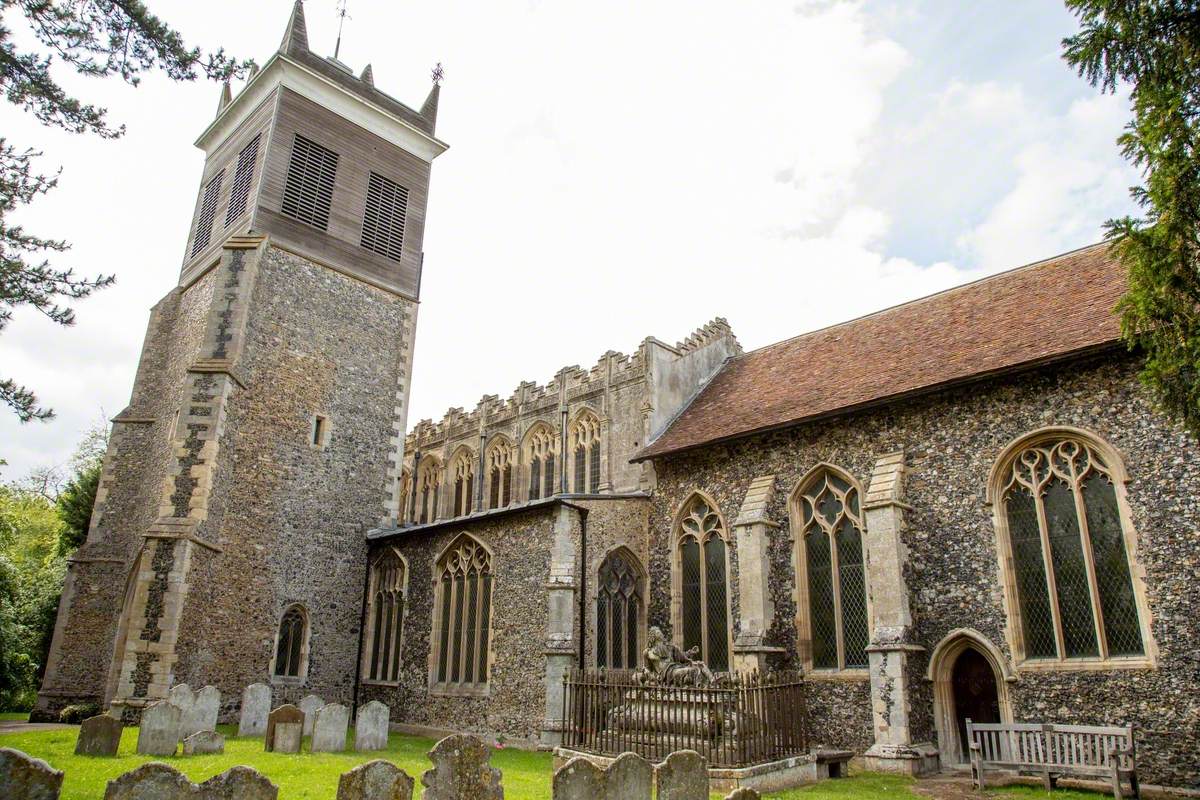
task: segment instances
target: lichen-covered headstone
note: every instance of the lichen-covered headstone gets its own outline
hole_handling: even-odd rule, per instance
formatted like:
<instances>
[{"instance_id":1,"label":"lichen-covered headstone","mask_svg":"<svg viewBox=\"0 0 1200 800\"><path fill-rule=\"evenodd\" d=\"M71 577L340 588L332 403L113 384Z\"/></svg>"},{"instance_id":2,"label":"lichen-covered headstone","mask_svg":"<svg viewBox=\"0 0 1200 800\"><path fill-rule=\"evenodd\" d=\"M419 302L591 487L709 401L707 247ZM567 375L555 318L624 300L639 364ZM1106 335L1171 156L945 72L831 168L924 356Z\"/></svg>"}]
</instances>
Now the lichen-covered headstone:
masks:
<instances>
[{"instance_id":1,"label":"lichen-covered headstone","mask_svg":"<svg viewBox=\"0 0 1200 800\"><path fill-rule=\"evenodd\" d=\"M238 737L249 736L261 736L265 734L267 725L267 717L271 710L271 688L261 683L256 683L248 686L243 690L242 697L238 733Z\"/></svg>"},{"instance_id":2,"label":"lichen-covered headstone","mask_svg":"<svg viewBox=\"0 0 1200 800\"><path fill-rule=\"evenodd\" d=\"M376 700L373 700L359 708L355 722L355 744L354 749L359 752L377 751L386 749L388 742L389 722L390 710L386 705Z\"/></svg>"},{"instance_id":3,"label":"lichen-covered headstone","mask_svg":"<svg viewBox=\"0 0 1200 800\"><path fill-rule=\"evenodd\" d=\"M190 731L188 735L200 731L215 731L219 715L221 695L216 687L207 684L196 695L191 716L185 719L185 729Z\"/></svg>"},{"instance_id":4,"label":"lichen-covered headstone","mask_svg":"<svg viewBox=\"0 0 1200 800\"><path fill-rule=\"evenodd\" d=\"M649 800L652 794L654 779L654 766L642 756L628 752L621 755L605 770L606 800Z\"/></svg>"},{"instance_id":5,"label":"lichen-covered headstone","mask_svg":"<svg viewBox=\"0 0 1200 800\"><path fill-rule=\"evenodd\" d=\"M727 795L725 800L760 800L760 794L754 789L747 787L739 787Z\"/></svg>"},{"instance_id":6,"label":"lichen-covered headstone","mask_svg":"<svg viewBox=\"0 0 1200 800\"><path fill-rule=\"evenodd\" d=\"M143 710L141 717L137 746L137 754L167 756L174 755L180 738L179 733L182 715L181 709L171 701L157 701Z\"/></svg>"},{"instance_id":7,"label":"lichen-covered headstone","mask_svg":"<svg viewBox=\"0 0 1200 800\"><path fill-rule=\"evenodd\" d=\"M672 753L657 769L657 800L709 800L709 790L706 759L695 751L685 750Z\"/></svg>"},{"instance_id":8,"label":"lichen-covered headstone","mask_svg":"<svg viewBox=\"0 0 1200 800\"><path fill-rule=\"evenodd\" d=\"M303 723L303 736L311 736L316 712L325 705L324 700L318 696L311 694L301 699L299 706L300 710L304 712L305 716Z\"/></svg>"},{"instance_id":9,"label":"lichen-covered headstone","mask_svg":"<svg viewBox=\"0 0 1200 800\"><path fill-rule=\"evenodd\" d=\"M425 788L422 800L503 800L500 770L490 766L490 750L478 737L456 734L445 738L438 742L428 755L434 767L423 774L422 783Z\"/></svg>"},{"instance_id":10,"label":"lichen-covered headstone","mask_svg":"<svg viewBox=\"0 0 1200 800\"><path fill-rule=\"evenodd\" d=\"M181 715L179 726L179 740L183 739L195 732L194 725L196 695L186 682L173 686L170 690L166 699L180 709Z\"/></svg>"},{"instance_id":11,"label":"lichen-covered headstone","mask_svg":"<svg viewBox=\"0 0 1200 800\"><path fill-rule=\"evenodd\" d=\"M313 725L310 746L310 752L339 752L345 750L349 720L349 709L344 705L333 703L324 706L317 710Z\"/></svg>"},{"instance_id":12,"label":"lichen-covered headstone","mask_svg":"<svg viewBox=\"0 0 1200 800\"><path fill-rule=\"evenodd\" d=\"M374 760L354 768L340 777L336 800L411 800L415 781L403 770L384 760Z\"/></svg>"},{"instance_id":13,"label":"lichen-covered headstone","mask_svg":"<svg viewBox=\"0 0 1200 800\"><path fill-rule=\"evenodd\" d=\"M217 754L224 754L225 739L223 735L214 731L199 731L184 739L183 744L184 755Z\"/></svg>"},{"instance_id":14,"label":"lichen-covered headstone","mask_svg":"<svg viewBox=\"0 0 1200 800\"><path fill-rule=\"evenodd\" d=\"M142 765L108 782L103 800L194 800L195 787L184 775L174 768L162 762L152 762Z\"/></svg>"},{"instance_id":15,"label":"lichen-covered headstone","mask_svg":"<svg viewBox=\"0 0 1200 800\"><path fill-rule=\"evenodd\" d=\"M122 721L118 718L108 715L98 715L85 720L81 725L75 749L75 755L115 756L118 752L123 726Z\"/></svg>"},{"instance_id":16,"label":"lichen-covered headstone","mask_svg":"<svg viewBox=\"0 0 1200 800\"><path fill-rule=\"evenodd\" d=\"M605 772L590 761L581 757L574 757L554 772L552 784L552 800L604 800L606 796L606 779Z\"/></svg>"},{"instance_id":17,"label":"lichen-covered headstone","mask_svg":"<svg viewBox=\"0 0 1200 800\"><path fill-rule=\"evenodd\" d=\"M62 771L53 769L45 761L32 758L20 751L9 748L0 748L0 798L22 798L22 800L55 800L59 798L64 775Z\"/></svg>"},{"instance_id":18,"label":"lichen-covered headstone","mask_svg":"<svg viewBox=\"0 0 1200 800\"><path fill-rule=\"evenodd\" d=\"M239 765L211 778L199 785L195 800L278 800L278 787L273 784L264 776L251 767Z\"/></svg>"},{"instance_id":19,"label":"lichen-covered headstone","mask_svg":"<svg viewBox=\"0 0 1200 800\"><path fill-rule=\"evenodd\" d=\"M273 746L273 751L280 753L297 753L301 752L303 723L299 722L292 723L277 723L274 729Z\"/></svg>"},{"instance_id":20,"label":"lichen-covered headstone","mask_svg":"<svg viewBox=\"0 0 1200 800\"><path fill-rule=\"evenodd\" d=\"M294 724L302 731L304 719L304 713L294 705L286 704L272 710L268 716L265 737L265 751L270 752L275 750L276 727L281 724Z\"/></svg>"}]
</instances>

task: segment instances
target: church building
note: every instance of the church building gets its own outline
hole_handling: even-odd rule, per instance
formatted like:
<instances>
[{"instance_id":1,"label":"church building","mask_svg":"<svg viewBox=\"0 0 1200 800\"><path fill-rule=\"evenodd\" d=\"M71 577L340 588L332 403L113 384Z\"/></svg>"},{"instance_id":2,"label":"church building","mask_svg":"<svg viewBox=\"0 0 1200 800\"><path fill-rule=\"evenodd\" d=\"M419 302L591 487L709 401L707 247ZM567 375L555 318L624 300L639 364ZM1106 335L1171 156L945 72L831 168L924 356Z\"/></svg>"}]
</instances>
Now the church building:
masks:
<instances>
[{"instance_id":1,"label":"church building","mask_svg":"<svg viewBox=\"0 0 1200 800\"><path fill-rule=\"evenodd\" d=\"M1144 782L1200 789L1200 453L1185 430L1155 410L1137 379L1138 357L1124 349L1114 306L1125 290L1124 270L1100 243L746 353L726 320L714 319L674 346L649 336L627 354L609 350L587 369L574 366L408 428L407 404L423 263L422 236L432 161L448 147L435 134L439 86L414 110L374 87L372 74L310 52L299 2L280 48L236 97L224 93L215 119L196 142L207 155L178 283L153 309L129 406L115 418L87 542L71 560L37 713L91 700L133 719L177 683L218 686L229 718L248 683L270 684L276 705L310 693L355 707L375 698L389 705L393 727L414 732L468 731L534 748L559 745L564 727L563 678L572 668L635 669L653 626L718 672L793 669L803 674L809 740L861 753L868 768L919 775L965 762L965 720L1133 725Z\"/></svg>"}]
</instances>

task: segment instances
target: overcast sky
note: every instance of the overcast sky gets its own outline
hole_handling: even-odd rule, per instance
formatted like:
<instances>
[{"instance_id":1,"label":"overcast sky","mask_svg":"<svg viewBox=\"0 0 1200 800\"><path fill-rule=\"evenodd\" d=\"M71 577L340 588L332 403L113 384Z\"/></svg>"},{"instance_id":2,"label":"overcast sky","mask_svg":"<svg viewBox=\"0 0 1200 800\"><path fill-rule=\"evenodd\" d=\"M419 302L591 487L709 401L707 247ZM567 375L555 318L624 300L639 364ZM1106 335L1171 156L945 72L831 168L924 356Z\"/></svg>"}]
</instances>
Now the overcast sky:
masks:
<instances>
[{"instance_id":1,"label":"overcast sky","mask_svg":"<svg viewBox=\"0 0 1200 800\"><path fill-rule=\"evenodd\" d=\"M747 350L1101 239L1103 220L1130 210L1126 189L1137 177L1121 160L1114 142L1127 116L1126 98L1099 95L1061 62L1058 44L1075 23L1056 0L910 0L854 2L711 2L528 0L408 2L352 0L340 57L357 71L370 61L379 87L417 108L428 91L431 65L446 64L437 135L452 146L433 166L409 424L454 406L473 407L485 392L507 397L521 380L547 381L564 365L590 366L608 349L630 353L648 334L673 343L715 316L725 316ZM24 309L0 336L0 376L18 378L59 413L54 422L22 424L0 410L0 479L17 479L33 467L65 463L89 422L121 411L128 401L149 309L177 280L202 166L202 153L191 144L215 114L220 87L205 83L179 85L151 75L138 87L63 75L68 85L129 129L115 142L47 130L8 104L0 110L7 139L44 150L43 168L64 167L60 187L18 217L36 234L69 238L75 248L55 263L117 274L117 285L78 305L78 325L64 330ZM265 62L281 38L292 0L152 0L148 5L194 44ZM310 47L331 55L336 33L335 0L307 0ZM4 24L21 27L12 6Z\"/></svg>"}]
</instances>

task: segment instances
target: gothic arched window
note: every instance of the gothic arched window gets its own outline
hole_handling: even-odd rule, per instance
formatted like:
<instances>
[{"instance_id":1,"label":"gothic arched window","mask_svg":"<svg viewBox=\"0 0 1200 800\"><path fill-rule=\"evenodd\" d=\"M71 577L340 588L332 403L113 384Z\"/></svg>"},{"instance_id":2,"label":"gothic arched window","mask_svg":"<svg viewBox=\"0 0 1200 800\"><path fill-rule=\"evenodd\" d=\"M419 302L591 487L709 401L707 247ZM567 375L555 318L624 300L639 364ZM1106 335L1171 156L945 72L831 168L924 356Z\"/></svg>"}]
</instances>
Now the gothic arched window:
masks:
<instances>
[{"instance_id":1,"label":"gothic arched window","mask_svg":"<svg viewBox=\"0 0 1200 800\"><path fill-rule=\"evenodd\" d=\"M399 521L403 523L409 519L412 485L411 472L405 467L398 478L399 488L398 486L399 507L397 516Z\"/></svg>"},{"instance_id":2,"label":"gothic arched window","mask_svg":"<svg viewBox=\"0 0 1200 800\"><path fill-rule=\"evenodd\" d=\"M473 498L475 467L475 457L469 448L460 448L452 462L451 473L454 481L453 494L453 506L451 510L451 517L468 515L473 510L474 504Z\"/></svg>"},{"instance_id":3,"label":"gothic arched window","mask_svg":"<svg viewBox=\"0 0 1200 800\"><path fill-rule=\"evenodd\" d=\"M802 604L811 664L814 669L855 669L868 667L867 645L870 639L863 522L858 488L846 473L828 466L819 466L802 480L792 497L793 514L800 529L798 541Z\"/></svg>"},{"instance_id":4,"label":"gothic arched window","mask_svg":"<svg viewBox=\"0 0 1200 800\"><path fill-rule=\"evenodd\" d=\"M1040 433L1010 448L997 464L990 489L1005 555L1006 581L1017 620L1017 651L1020 658L1031 660L1145 658L1147 636L1131 566L1134 538L1122 512L1123 496L1122 469L1114 452L1081 432L1059 430Z\"/></svg>"},{"instance_id":5,"label":"gothic arched window","mask_svg":"<svg viewBox=\"0 0 1200 800\"><path fill-rule=\"evenodd\" d=\"M286 609L281 619L277 634L273 673L274 677L287 678L302 678L306 675L308 655L308 617L305 608L298 604L293 604Z\"/></svg>"},{"instance_id":6,"label":"gothic arched window","mask_svg":"<svg viewBox=\"0 0 1200 800\"><path fill-rule=\"evenodd\" d=\"M492 582L491 553L470 535L461 535L439 558L436 569L435 628L435 650L434 683L442 688L454 686L481 688L486 685L488 679Z\"/></svg>"},{"instance_id":7,"label":"gothic arched window","mask_svg":"<svg viewBox=\"0 0 1200 800\"><path fill-rule=\"evenodd\" d=\"M370 573L367 643L364 650L367 680L394 682L399 680L401 648L405 610L407 571L404 561L393 549L387 548L374 559Z\"/></svg>"},{"instance_id":8,"label":"gothic arched window","mask_svg":"<svg viewBox=\"0 0 1200 800\"><path fill-rule=\"evenodd\" d=\"M418 496L417 522L421 524L437 521L439 510L440 491L442 476L441 465L433 456L424 459L418 475Z\"/></svg>"},{"instance_id":9,"label":"gothic arched window","mask_svg":"<svg viewBox=\"0 0 1200 800\"><path fill-rule=\"evenodd\" d=\"M620 669L635 669L639 664L642 621L644 606L644 574L634 555L623 547L605 557L598 571L596 610L596 663L599 668Z\"/></svg>"},{"instance_id":10,"label":"gothic arched window","mask_svg":"<svg viewBox=\"0 0 1200 800\"><path fill-rule=\"evenodd\" d=\"M597 493L599 489L601 468L600 461L600 442L601 436L599 419L592 412L585 410L579 414L570 429L569 438L571 447L570 454L573 461L573 480L572 491L576 493Z\"/></svg>"},{"instance_id":11,"label":"gothic arched window","mask_svg":"<svg viewBox=\"0 0 1200 800\"><path fill-rule=\"evenodd\" d=\"M532 428L526 437L525 455L528 466L528 500L534 500L544 497L551 497L554 493L557 442L554 432L548 425L541 423Z\"/></svg>"},{"instance_id":12,"label":"gothic arched window","mask_svg":"<svg viewBox=\"0 0 1200 800\"><path fill-rule=\"evenodd\" d=\"M727 543L724 523L714 503L696 493L685 505L677 527L677 571L680 596L678 630L682 630L683 647L685 651L696 648L700 658L715 672L729 670L730 639Z\"/></svg>"},{"instance_id":13,"label":"gothic arched window","mask_svg":"<svg viewBox=\"0 0 1200 800\"><path fill-rule=\"evenodd\" d=\"M508 506L511 501L513 448L510 442L504 437L498 437L488 448L485 461L488 470L489 486L489 508L494 509Z\"/></svg>"}]
</instances>

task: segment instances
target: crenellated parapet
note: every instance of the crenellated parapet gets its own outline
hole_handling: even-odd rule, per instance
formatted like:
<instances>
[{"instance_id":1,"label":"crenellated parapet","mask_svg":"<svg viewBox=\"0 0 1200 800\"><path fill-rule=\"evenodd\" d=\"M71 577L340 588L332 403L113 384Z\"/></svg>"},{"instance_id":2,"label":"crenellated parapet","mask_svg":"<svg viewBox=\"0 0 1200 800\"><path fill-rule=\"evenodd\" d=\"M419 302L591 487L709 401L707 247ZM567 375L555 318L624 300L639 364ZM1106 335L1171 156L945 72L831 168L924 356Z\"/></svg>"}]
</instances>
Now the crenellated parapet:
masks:
<instances>
[{"instance_id":1,"label":"crenellated parapet","mask_svg":"<svg viewBox=\"0 0 1200 800\"><path fill-rule=\"evenodd\" d=\"M708 323L695 330L691 335L676 344L675 349L681 354L689 353L719 341L727 337L733 339L737 352L741 353L741 346L737 343L731 327L725 318L717 317Z\"/></svg>"}]
</instances>

